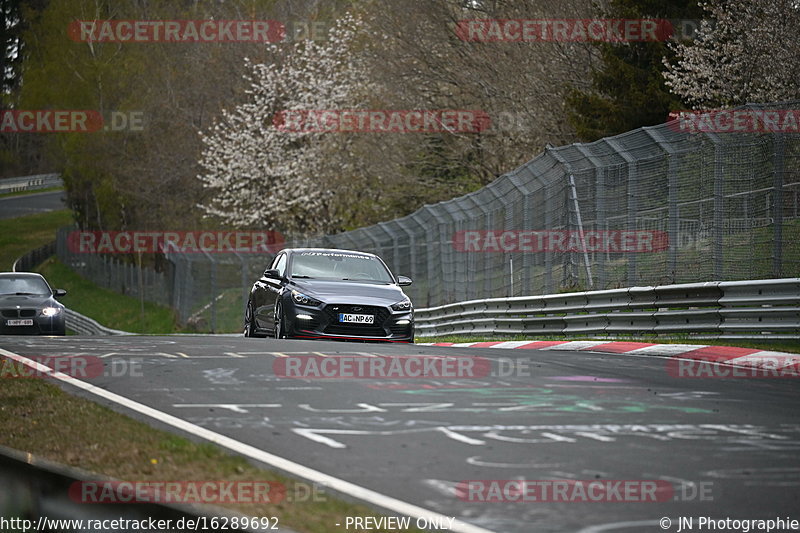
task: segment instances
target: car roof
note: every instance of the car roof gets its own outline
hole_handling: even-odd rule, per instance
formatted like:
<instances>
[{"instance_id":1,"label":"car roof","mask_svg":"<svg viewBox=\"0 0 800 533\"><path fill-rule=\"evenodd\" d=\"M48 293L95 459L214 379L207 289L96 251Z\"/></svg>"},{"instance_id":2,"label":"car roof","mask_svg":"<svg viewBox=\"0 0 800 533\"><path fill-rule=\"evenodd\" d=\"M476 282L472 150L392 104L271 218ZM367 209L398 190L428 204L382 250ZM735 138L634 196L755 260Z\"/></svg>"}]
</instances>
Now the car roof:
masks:
<instances>
[{"instance_id":1,"label":"car roof","mask_svg":"<svg viewBox=\"0 0 800 533\"><path fill-rule=\"evenodd\" d=\"M0 277L36 277L44 279L44 278L41 274L32 272L0 272Z\"/></svg>"}]
</instances>

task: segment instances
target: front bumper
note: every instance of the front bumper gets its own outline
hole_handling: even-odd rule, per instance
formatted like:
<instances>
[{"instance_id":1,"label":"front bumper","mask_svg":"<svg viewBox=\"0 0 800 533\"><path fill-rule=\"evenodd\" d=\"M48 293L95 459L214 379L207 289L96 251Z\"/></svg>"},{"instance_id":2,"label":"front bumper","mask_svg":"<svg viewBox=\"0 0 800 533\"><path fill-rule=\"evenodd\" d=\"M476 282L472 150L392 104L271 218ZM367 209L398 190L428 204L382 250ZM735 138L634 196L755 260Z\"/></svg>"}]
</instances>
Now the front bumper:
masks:
<instances>
[{"instance_id":1,"label":"front bumper","mask_svg":"<svg viewBox=\"0 0 800 533\"><path fill-rule=\"evenodd\" d=\"M7 324L10 319L0 317L0 335L65 335L65 325L64 312L55 317L46 317L40 316L32 318L34 325L18 326L11 326Z\"/></svg>"},{"instance_id":2,"label":"front bumper","mask_svg":"<svg viewBox=\"0 0 800 533\"><path fill-rule=\"evenodd\" d=\"M313 339L325 339L368 342L387 342L408 343L413 342L414 336L413 311L396 312L387 307L367 305L337 304L323 304L317 308L293 303L286 306L286 333L291 337ZM375 316L373 324L356 324L339 322L339 313L367 314Z\"/></svg>"}]
</instances>

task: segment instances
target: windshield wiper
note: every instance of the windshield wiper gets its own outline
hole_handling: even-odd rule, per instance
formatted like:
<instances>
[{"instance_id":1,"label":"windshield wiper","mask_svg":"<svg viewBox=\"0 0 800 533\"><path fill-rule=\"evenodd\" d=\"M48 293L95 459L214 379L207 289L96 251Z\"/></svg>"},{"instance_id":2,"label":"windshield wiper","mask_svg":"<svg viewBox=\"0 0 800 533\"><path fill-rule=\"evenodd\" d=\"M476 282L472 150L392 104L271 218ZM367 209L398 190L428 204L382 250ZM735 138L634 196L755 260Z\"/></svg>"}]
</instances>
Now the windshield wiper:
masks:
<instances>
[{"instance_id":1,"label":"windshield wiper","mask_svg":"<svg viewBox=\"0 0 800 533\"><path fill-rule=\"evenodd\" d=\"M22 292L16 292L15 295L39 295L40 293Z\"/></svg>"},{"instance_id":2,"label":"windshield wiper","mask_svg":"<svg viewBox=\"0 0 800 533\"><path fill-rule=\"evenodd\" d=\"M292 278L299 279L315 279L314 277L305 275L292 275Z\"/></svg>"}]
</instances>

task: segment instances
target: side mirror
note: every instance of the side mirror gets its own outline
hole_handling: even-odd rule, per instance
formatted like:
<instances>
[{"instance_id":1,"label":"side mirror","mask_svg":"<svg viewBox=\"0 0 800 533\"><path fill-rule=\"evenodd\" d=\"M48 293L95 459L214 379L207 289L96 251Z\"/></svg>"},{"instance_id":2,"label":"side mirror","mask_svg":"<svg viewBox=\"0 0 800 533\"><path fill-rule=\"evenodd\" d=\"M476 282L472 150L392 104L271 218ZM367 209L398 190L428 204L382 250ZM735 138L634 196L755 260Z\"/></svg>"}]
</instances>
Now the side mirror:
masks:
<instances>
[{"instance_id":1,"label":"side mirror","mask_svg":"<svg viewBox=\"0 0 800 533\"><path fill-rule=\"evenodd\" d=\"M398 276L398 285L401 286L407 286L412 284L412 280L408 277L404 276Z\"/></svg>"},{"instance_id":2,"label":"side mirror","mask_svg":"<svg viewBox=\"0 0 800 533\"><path fill-rule=\"evenodd\" d=\"M283 278L277 269L269 269L264 272L264 278L275 279L279 280Z\"/></svg>"},{"instance_id":3,"label":"side mirror","mask_svg":"<svg viewBox=\"0 0 800 533\"><path fill-rule=\"evenodd\" d=\"M59 298L65 296L67 293L68 292L64 289L54 289L53 293L55 298Z\"/></svg>"}]
</instances>

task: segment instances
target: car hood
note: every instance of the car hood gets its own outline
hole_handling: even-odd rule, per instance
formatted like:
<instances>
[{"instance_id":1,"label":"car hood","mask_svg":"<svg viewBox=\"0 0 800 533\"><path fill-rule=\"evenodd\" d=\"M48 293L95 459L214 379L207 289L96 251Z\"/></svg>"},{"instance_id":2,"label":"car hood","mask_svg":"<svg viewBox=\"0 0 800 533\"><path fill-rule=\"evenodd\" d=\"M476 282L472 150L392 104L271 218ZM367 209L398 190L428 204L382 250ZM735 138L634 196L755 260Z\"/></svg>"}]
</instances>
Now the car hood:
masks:
<instances>
[{"instance_id":1,"label":"car hood","mask_svg":"<svg viewBox=\"0 0 800 533\"><path fill-rule=\"evenodd\" d=\"M300 291L321 300L326 303L350 303L355 304L388 306L403 300L408 297L397 285L386 285L371 283L362 283L351 281L298 280L291 283Z\"/></svg>"},{"instance_id":2,"label":"car hood","mask_svg":"<svg viewBox=\"0 0 800 533\"><path fill-rule=\"evenodd\" d=\"M63 307L63 305L55 300L55 298L49 295L0 295L0 307L6 308L11 307L16 308L16 306L31 308L39 308L48 306L59 307Z\"/></svg>"}]
</instances>

